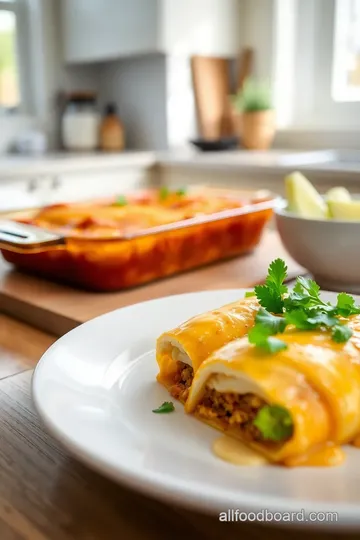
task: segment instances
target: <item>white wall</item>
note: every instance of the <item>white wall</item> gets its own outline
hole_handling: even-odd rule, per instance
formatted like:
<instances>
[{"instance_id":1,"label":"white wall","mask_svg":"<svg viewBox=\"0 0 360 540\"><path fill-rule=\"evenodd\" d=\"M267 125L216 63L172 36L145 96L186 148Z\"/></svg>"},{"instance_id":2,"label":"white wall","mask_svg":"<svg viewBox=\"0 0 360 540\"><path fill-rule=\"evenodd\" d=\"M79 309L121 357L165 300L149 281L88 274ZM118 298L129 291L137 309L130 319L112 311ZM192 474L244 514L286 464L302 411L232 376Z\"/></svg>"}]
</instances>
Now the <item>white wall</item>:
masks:
<instances>
[{"instance_id":1,"label":"white wall","mask_svg":"<svg viewBox=\"0 0 360 540\"><path fill-rule=\"evenodd\" d=\"M231 57L238 53L242 39L240 30L242 15L242 0L162 0L160 6L160 49L168 53L178 55L209 55Z\"/></svg>"},{"instance_id":2,"label":"white wall","mask_svg":"<svg viewBox=\"0 0 360 540\"><path fill-rule=\"evenodd\" d=\"M275 0L244 0L244 13L243 36L242 45L254 48L255 52L255 58L254 73L257 77L270 80L272 75L273 67L274 25L273 27L274 18L274 10Z\"/></svg>"},{"instance_id":3,"label":"white wall","mask_svg":"<svg viewBox=\"0 0 360 540\"><path fill-rule=\"evenodd\" d=\"M167 147L167 130L166 107L167 98L166 89L166 59L164 55L156 54L134 58L124 59L104 64L99 74L102 103L115 102L118 107L118 112L125 127L126 147L133 149L149 149L162 150Z\"/></svg>"}]
</instances>

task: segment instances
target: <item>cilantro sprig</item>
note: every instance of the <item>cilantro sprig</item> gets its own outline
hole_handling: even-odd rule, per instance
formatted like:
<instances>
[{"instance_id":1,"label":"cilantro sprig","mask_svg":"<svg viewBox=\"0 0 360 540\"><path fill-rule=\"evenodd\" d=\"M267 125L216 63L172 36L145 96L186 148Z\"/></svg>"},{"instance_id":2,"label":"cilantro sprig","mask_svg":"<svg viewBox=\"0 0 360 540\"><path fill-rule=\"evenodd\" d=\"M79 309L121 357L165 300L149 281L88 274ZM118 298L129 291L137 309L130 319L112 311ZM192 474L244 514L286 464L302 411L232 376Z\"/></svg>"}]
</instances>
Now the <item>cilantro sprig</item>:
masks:
<instances>
[{"instance_id":1,"label":"cilantro sprig","mask_svg":"<svg viewBox=\"0 0 360 540\"><path fill-rule=\"evenodd\" d=\"M124 195L119 195L116 199L114 203L115 206L125 206L129 203Z\"/></svg>"},{"instance_id":2,"label":"cilantro sprig","mask_svg":"<svg viewBox=\"0 0 360 540\"><path fill-rule=\"evenodd\" d=\"M159 197L161 201L165 201L171 194L171 193L175 193L177 196L182 197L186 195L187 191L185 187L180 188L175 191L171 191L168 187L164 186L160 188L159 193Z\"/></svg>"},{"instance_id":3,"label":"cilantro sprig","mask_svg":"<svg viewBox=\"0 0 360 540\"><path fill-rule=\"evenodd\" d=\"M352 315L359 314L360 312L360 307L355 305L355 301L353 297L345 293L340 293L337 297L337 304L336 308L339 316L348 317Z\"/></svg>"},{"instance_id":4,"label":"cilantro sprig","mask_svg":"<svg viewBox=\"0 0 360 540\"><path fill-rule=\"evenodd\" d=\"M275 313L283 313L284 304L283 295L287 292L287 288L283 283L287 276L287 267L285 263L282 259L276 259L270 264L267 277L264 285L259 285L253 288L261 306L270 312Z\"/></svg>"},{"instance_id":5,"label":"cilantro sprig","mask_svg":"<svg viewBox=\"0 0 360 540\"><path fill-rule=\"evenodd\" d=\"M269 353L275 353L287 348L287 343L273 336L283 333L288 325L293 325L296 329L306 331L319 329L331 332L332 340L338 343L343 343L349 340L352 335L352 330L347 325L342 323L339 317L347 317L360 313L360 307L355 304L354 298L346 293L338 293L336 306L323 301L320 296L320 287L315 281L301 276L297 278L295 287L290 291L284 283L287 276L287 268L285 262L281 259L276 259L270 264L267 277L264 284L256 286L253 292L246 293L245 297L256 296L261 307L258 312L255 319L255 325L249 333L249 342Z\"/></svg>"},{"instance_id":6,"label":"cilantro sprig","mask_svg":"<svg viewBox=\"0 0 360 540\"><path fill-rule=\"evenodd\" d=\"M170 192L170 190L165 186L164 186L160 188L159 192L159 196L160 200L164 201L169 196Z\"/></svg>"},{"instance_id":7,"label":"cilantro sprig","mask_svg":"<svg viewBox=\"0 0 360 540\"><path fill-rule=\"evenodd\" d=\"M348 341L352 335L352 330L348 326L340 324L336 325L332 328L332 338L335 342L339 343L343 343Z\"/></svg>"}]
</instances>

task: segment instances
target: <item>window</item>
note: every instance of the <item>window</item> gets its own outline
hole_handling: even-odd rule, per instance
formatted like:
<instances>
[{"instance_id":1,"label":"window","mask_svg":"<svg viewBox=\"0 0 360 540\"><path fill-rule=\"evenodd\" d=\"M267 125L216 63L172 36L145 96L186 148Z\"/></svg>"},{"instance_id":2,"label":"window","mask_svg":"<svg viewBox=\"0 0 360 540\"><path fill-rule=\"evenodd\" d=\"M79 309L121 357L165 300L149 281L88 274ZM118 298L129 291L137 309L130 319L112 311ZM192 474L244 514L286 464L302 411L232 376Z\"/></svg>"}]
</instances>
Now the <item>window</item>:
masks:
<instances>
[{"instance_id":1,"label":"window","mask_svg":"<svg viewBox=\"0 0 360 540\"><path fill-rule=\"evenodd\" d=\"M295 130L315 130L331 132L340 131L360 131L360 0L273 0L276 8L274 13L273 42L266 46L272 50L273 73L272 78L278 115L282 121L280 127Z\"/></svg>"},{"instance_id":2,"label":"window","mask_svg":"<svg viewBox=\"0 0 360 540\"><path fill-rule=\"evenodd\" d=\"M32 98L33 94L30 61L31 45L29 31L29 21L28 14L30 3L32 7L36 6L35 0L0 0L0 115L16 113L29 114L33 108Z\"/></svg>"},{"instance_id":3,"label":"window","mask_svg":"<svg viewBox=\"0 0 360 540\"><path fill-rule=\"evenodd\" d=\"M335 13L334 44L333 76L332 85L332 95L334 100L339 102L356 101L360 101L360 0L337 0Z\"/></svg>"},{"instance_id":4,"label":"window","mask_svg":"<svg viewBox=\"0 0 360 540\"><path fill-rule=\"evenodd\" d=\"M17 49L16 42L16 17L14 12L2 10L0 12L0 107L5 108L15 108L19 106L20 98L18 74Z\"/></svg>"}]
</instances>

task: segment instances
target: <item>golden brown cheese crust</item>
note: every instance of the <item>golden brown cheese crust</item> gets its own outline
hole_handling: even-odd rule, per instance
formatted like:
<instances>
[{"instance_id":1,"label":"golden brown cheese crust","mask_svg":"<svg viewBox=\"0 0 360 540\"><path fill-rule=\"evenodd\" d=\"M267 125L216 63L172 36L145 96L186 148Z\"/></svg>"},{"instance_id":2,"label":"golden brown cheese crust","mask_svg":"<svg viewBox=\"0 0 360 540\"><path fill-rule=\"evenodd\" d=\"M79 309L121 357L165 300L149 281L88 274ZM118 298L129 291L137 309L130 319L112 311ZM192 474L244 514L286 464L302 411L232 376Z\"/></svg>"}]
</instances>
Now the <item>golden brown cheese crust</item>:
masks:
<instances>
[{"instance_id":1,"label":"golden brown cheese crust","mask_svg":"<svg viewBox=\"0 0 360 540\"><path fill-rule=\"evenodd\" d=\"M139 195L130 195L125 197L126 204L117 204L114 199L97 203L79 204L58 204L44 208L29 222L34 225L79 237L84 236L99 237L133 233L140 230L176 222L194 217L200 214L210 214L241 207L244 203L238 199L222 195L214 195L204 189L202 194L188 194L170 193L165 197L161 197L158 192L145 192Z\"/></svg>"}]
</instances>

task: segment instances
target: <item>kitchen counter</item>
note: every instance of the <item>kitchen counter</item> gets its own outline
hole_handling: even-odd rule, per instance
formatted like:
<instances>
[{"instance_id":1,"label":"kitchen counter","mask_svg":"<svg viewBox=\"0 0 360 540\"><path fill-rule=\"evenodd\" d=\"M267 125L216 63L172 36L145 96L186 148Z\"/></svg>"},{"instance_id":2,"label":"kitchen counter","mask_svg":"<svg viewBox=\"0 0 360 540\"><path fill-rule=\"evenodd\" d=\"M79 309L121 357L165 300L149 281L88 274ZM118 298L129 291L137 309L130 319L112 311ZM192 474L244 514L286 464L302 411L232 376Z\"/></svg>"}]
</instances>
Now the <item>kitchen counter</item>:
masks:
<instances>
[{"instance_id":1,"label":"kitchen counter","mask_svg":"<svg viewBox=\"0 0 360 540\"><path fill-rule=\"evenodd\" d=\"M298 166L313 165L320 166L331 159L332 155L329 151L302 151L284 150L252 151L242 150L214 152L202 152L187 150L182 151L172 151L157 154L158 161L161 165L180 166L186 166L200 168L208 167L213 168L244 169L252 168L268 169L272 170Z\"/></svg>"},{"instance_id":2,"label":"kitchen counter","mask_svg":"<svg viewBox=\"0 0 360 540\"><path fill-rule=\"evenodd\" d=\"M201 170L221 170L231 172L240 171L244 173L283 174L299 169L310 174L318 174L326 176L330 174L343 174L358 179L360 172L360 152L329 150L310 151L290 150L274 150L265 151L249 151L243 150L223 152L200 152L188 150L163 153L157 155L157 160L160 166L178 168L189 168Z\"/></svg>"},{"instance_id":3,"label":"kitchen counter","mask_svg":"<svg viewBox=\"0 0 360 540\"><path fill-rule=\"evenodd\" d=\"M222 152L201 152L190 148L182 150L171 150L162 152L142 151L132 151L114 154L96 153L56 153L39 156L15 156L6 155L0 158L0 179L7 179L40 175L52 175L90 171L92 172L115 168L127 168L132 167L147 168L157 165L164 167L182 168L186 169L236 171L247 173L259 172L269 174L284 173L299 169L312 173L343 173L347 175L358 175L360 171L360 153L339 152L334 150L306 151L284 150L255 151L237 150Z\"/></svg>"},{"instance_id":4,"label":"kitchen counter","mask_svg":"<svg viewBox=\"0 0 360 540\"><path fill-rule=\"evenodd\" d=\"M101 171L105 169L135 167L141 167L145 168L150 167L156 163L156 153L148 151L141 152L131 151L111 154L101 153L57 153L34 156L5 155L0 157L0 179L6 179L17 178L41 175L51 175L91 171Z\"/></svg>"},{"instance_id":5,"label":"kitchen counter","mask_svg":"<svg viewBox=\"0 0 360 540\"><path fill-rule=\"evenodd\" d=\"M193 184L203 184L233 188L259 189L266 188L280 194L284 192L284 176L295 170L302 170L319 190L324 192L332 187L342 185L354 193L360 192L358 185L360 177L360 153L330 150L312 151L274 150L261 152L255 151L237 150L226 152L203 153L189 147L183 150L171 150L164 152L138 151L110 154L98 153L74 154L58 153L41 156L5 156L0 159L0 213L21 208L32 208L45 205L113 195L149 186L168 185L172 187L185 186Z\"/></svg>"}]
</instances>

